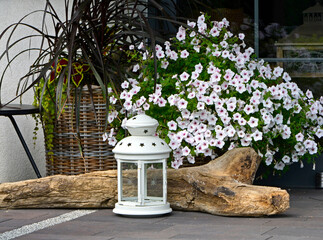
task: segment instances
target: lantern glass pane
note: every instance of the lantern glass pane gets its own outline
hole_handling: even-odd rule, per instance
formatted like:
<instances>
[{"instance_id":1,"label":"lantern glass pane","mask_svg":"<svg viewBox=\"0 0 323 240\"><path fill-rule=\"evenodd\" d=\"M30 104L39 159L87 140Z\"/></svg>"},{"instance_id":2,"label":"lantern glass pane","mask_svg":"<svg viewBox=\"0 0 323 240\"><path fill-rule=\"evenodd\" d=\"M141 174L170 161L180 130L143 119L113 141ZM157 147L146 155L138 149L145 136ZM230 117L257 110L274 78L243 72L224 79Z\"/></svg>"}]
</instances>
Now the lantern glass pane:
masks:
<instances>
[{"instance_id":1,"label":"lantern glass pane","mask_svg":"<svg viewBox=\"0 0 323 240\"><path fill-rule=\"evenodd\" d=\"M122 177L122 194L121 201L130 201L137 202L138 200L138 164L136 163L123 162L121 163Z\"/></svg>"},{"instance_id":2,"label":"lantern glass pane","mask_svg":"<svg viewBox=\"0 0 323 240\"><path fill-rule=\"evenodd\" d=\"M157 163L146 163L145 165L146 185L146 192L145 201L151 201L155 200L159 201L162 200L163 196L163 165L162 161Z\"/></svg>"}]
</instances>

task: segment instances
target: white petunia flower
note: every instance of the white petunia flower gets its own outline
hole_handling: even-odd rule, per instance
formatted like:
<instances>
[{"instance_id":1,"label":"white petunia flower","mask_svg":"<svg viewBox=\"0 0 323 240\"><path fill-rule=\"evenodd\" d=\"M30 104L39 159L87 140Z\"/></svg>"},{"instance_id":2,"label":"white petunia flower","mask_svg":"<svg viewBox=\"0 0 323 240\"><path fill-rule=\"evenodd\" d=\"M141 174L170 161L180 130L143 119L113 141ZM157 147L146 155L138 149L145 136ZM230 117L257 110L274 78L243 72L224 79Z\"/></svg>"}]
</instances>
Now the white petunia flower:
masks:
<instances>
[{"instance_id":1,"label":"white petunia flower","mask_svg":"<svg viewBox=\"0 0 323 240\"><path fill-rule=\"evenodd\" d=\"M183 81L187 81L190 76L187 72L183 72L180 76L180 80Z\"/></svg>"},{"instance_id":2,"label":"white petunia flower","mask_svg":"<svg viewBox=\"0 0 323 240\"><path fill-rule=\"evenodd\" d=\"M217 139L215 143L215 146L221 149L222 149L225 144L225 142L223 140Z\"/></svg>"},{"instance_id":3,"label":"white petunia flower","mask_svg":"<svg viewBox=\"0 0 323 240\"><path fill-rule=\"evenodd\" d=\"M192 20L192 22L188 20L187 21L187 25L192 28L194 28L196 26L196 22L193 22Z\"/></svg>"},{"instance_id":4,"label":"white petunia flower","mask_svg":"<svg viewBox=\"0 0 323 240\"><path fill-rule=\"evenodd\" d=\"M245 36L246 35L242 33L241 32L238 36L240 40L244 40Z\"/></svg>"},{"instance_id":5,"label":"white petunia flower","mask_svg":"<svg viewBox=\"0 0 323 240\"><path fill-rule=\"evenodd\" d=\"M211 36L215 37L219 36L220 32L216 26L214 26L210 31Z\"/></svg>"},{"instance_id":6,"label":"white petunia flower","mask_svg":"<svg viewBox=\"0 0 323 240\"><path fill-rule=\"evenodd\" d=\"M205 107L205 103L203 102L198 102L197 105L197 109L199 110L203 110Z\"/></svg>"},{"instance_id":7,"label":"white petunia flower","mask_svg":"<svg viewBox=\"0 0 323 240\"><path fill-rule=\"evenodd\" d=\"M317 154L318 149L316 144L314 145L310 148L308 150L309 154L313 155L316 154Z\"/></svg>"},{"instance_id":8,"label":"white petunia flower","mask_svg":"<svg viewBox=\"0 0 323 240\"><path fill-rule=\"evenodd\" d=\"M161 59L165 57L165 54L163 50L158 50L160 51L156 51L156 57L159 59Z\"/></svg>"},{"instance_id":9,"label":"white petunia flower","mask_svg":"<svg viewBox=\"0 0 323 240\"><path fill-rule=\"evenodd\" d=\"M203 14L199 16L197 20L197 23L200 24L204 23L205 22L205 18L204 14Z\"/></svg>"},{"instance_id":10,"label":"white petunia flower","mask_svg":"<svg viewBox=\"0 0 323 240\"><path fill-rule=\"evenodd\" d=\"M139 64L137 64L135 65L134 66L132 71L134 72L137 72L140 68Z\"/></svg>"},{"instance_id":11,"label":"white petunia flower","mask_svg":"<svg viewBox=\"0 0 323 240\"><path fill-rule=\"evenodd\" d=\"M299 142L303 142L304 138L304 136L301 132L295 135L297 141Z\"/></svg>"},{"instance_id":12,"label":"white petunia flower","mask_svg":"<svg viewBox=\"0 0 323 240\"><path fill-rule=\"evenodd\" d=\"M146 103L143 105L143 109L146 111L149 110L150 106L148 103Z\"/></svg>"},{"instance_id":13,"label":"white petunia flower","mask_svg":"<svg viewBox=\"0 0 323 240\"><path fill-rule=\"evenodd\" d=\"M129 87L129 82L128 81L124 81L121 85L122 88L125 89Z\"/></svg>"},{"instance_id":14,"label":"white petunia flower","mask_svg":"<svg viewBox=\"0 0 323 240\"><path fill-rule=\"evenodd\" d=\"M286 164L290 163L291 160L289 156L285 155L284 156L282 159L282 161Z\"/></svg>"},{"instance_id":15,"label":"white petunia flower","mask_svg":"<svg viewBox=\"0 0 323 240\"><path fill-rule=\"evenodd\" d=\"M117 143L117 141L115 137L110 137L112 138L108 138L108 144L111 146L115 146Z\"/></svg>"},{"instance_id":16,"label":"white petunia flower","mask_svg":"<svg viewBox=\"0 0 323 240\"><path fill-rule=\"evenodd\" d=\"M285 164L283 162L279 162L275 164L274 168L278 170L283 170L285 166Z\"/></svg>"},{"instance_id":17,"label":"white petunia flower","mask_svg":"<svg viewBox=\"0 0 323 240\"><path fill-rule=\"evenodd\" d=\"M169 144L170 148L174 150L179 148L180 146L180 142L173 140L171 140Z\"/></svg>"},{"instance_id":18,"label":"white petunia flower","mask_svg":"<svg viewBox=\"0 0 323 240\"><path fill-rule=\"evenodd\" d=\"M165 107L167 102L164 98L160 97L157 102L159 107Z\"/></svg>"},{"instance_id":19,"label":"white petunia flower","mask_svg":"<svg viewBox=\"0 0 323 240\"><path fill-rule=\"evenodd\" d=\"M283 79L287 82L288 82L292 79L291 78L287 72L284 72L283 77Z\"/></svg>"},{"instance_id":20,"label":"white petunia flower","mask_svg":"<svg viewBox=\"0 0 323 240\"><path fill-rule=\"evenodd\" d=\"M141 42L138 47L139 51L140 50L144 48L144 44L145 43Z\"/></svg>"},{"instance_id":21,"label":"white petunia flower","mask_svg":"<svg viewBox=\"0 0 323 240\"><path fill-rule=\"evenodd\" d=\"M255 110L253 105L248 105L248 104L243 108L245 109L243 109L246 114L249 115L249 114L254 113Z\"/></svg>"},{"instance_id":22,"label":"white petunia flower","mask_svg":"<svg viewBox=\"0 0 323 240\"><path fill-rule=\"evenodd\" d=\"M252 128L259 126L258 125L258 123L259 119L252 117L251 116L248 122L248 125Z\"/></svg>"},{"instance_id":23,"label":"white petunia flower","mask_svg":"<svg viewBox=\"0 0 323 240\"><path fill-rule=\"evenodd\" d=\"M299 160L298 156L296 156L298 155L294 153L293 155L292 153L292 162L298 162Z\"/></svg>"},{"instance_id":24,"label":"white petunia flower","mask_svg":"<svg viewBox=\"0 0 323 240\"><path fill-rule=\"evenodd\" d=\"M117 102L117 98L113 96L112 95L109 99L109 100L111 104L115 104Z\"/></svg>"},{"instance_id":25,"label":"white petunia flower","mask_svg":"<svg viewBox=\"0 0 323 240\"><path fill-rule=\"evenodd\" d=\"M181 111L181 114L184 119L189 119L191 114L190 111L189 111L186 109L185 109Z\"/></svg>"},{"instance_id":26,"label":"white petunia flower","mask_svg":"<svg viewBox=\"0 0 323 240\"><path fill-rule=\"evenodd\" d=\"M182 150L182 152L183 156L187 156L190 155L190 150L191 152L190 147L189 149L186 145Z\"/></svg>"},{"instance_id":27,"label":"white petunia flower","mask_svg":"<svg viewBox=\"0 0 323 240\"><path fill-rule=\"evenodd\" d=\"M132 102L128 100L124 102L123 106L126 110L130 111L128 110L131 110L132 106Z\"/></svg>"},{"instance_id":28,"label":"white petunia flower","mask_svg":"<svg viewBox=\"0 0 323 240\"><path fill-rule=\"evenodd\" d=\"M283 122L283 115L281 114L277 114L274 118L275 123L278 125L282 124Z\"/></svg>"},{"instance_id":29,"label":"white petunia flower","mask_svg":"<svg viewBox=\"0 0 323 240\"><path fill-rule=\"evenodd\" d=\"M208 124L211 125L216 125L217 119L215 116L215 115L212 114L208 116L207 121L208 119Z\"/></svg>"},{"instance_id":30,"label":"white petunia flower","mask_svg":"<svg viewBox=\"0 0 323 240\"><path fill-rule=\"evenodd\" d=\"M277 77L281 76L283 72L283 68L282 68L278 66L279 67L274 68L273 73L275 77Z\"/></svg>"},{"instance_id":31,"label":"white petunia flower","mask_svg":"<svg viewBox=\"0 0 323 240\"><path fill-rule=\"evenodd\" d=\"M291 134L291 132L290 127L289 127L286 125L283 126L282 138L285 139L289 139Z\"/></svg>"},{"instance_id":32,"label":"white petunia flower","mask_svg":"<svg viewBox=\"0 0 323 240\"><path fill-rule=\"evenodd\" d=\"M227 136L233 138L231 137L235 137L234 136L236 132L236 131L232 125L229 126L225 128L226 134Z\"/></svg>"},{"instance_id":33,"label":"white petunia flower","mask_svg":"<svg viewBox=\"0 0 323 240\"><path fill-rule=\"evenodd\" d=\"M171 51L170 55L170 59L176 61L178 59L178 55L175 51Z\"/></svg>"},{"instance_id":34,"label":"white petunia flower","mask_svg":"<svg viewBox=\"0 0 323 240\"><path fill-rule=\"evenodd\" d=\"M180 99L177 104L177 106L179 110L184 109L188 108L187 107L188 102L185 100L184 99Z\"/></svg>"},{"instance_id":35,"label":"white petunia flower","mask_svg":"<svg viewBox=\"0 0 323 240\"><path fill-rule=\"evenodd\" d=\"M161 63L161 68L166 69L167 69L167 68L169 64L170 63L166 60L163 60Z\"/></svg>"},{"instance_id":36,"label":"white petunia flower","mask_svg":"<svg viewBox=\"0 0 323 240\"><path fill-rule=\"evenodd\" d=\"M186 36L186 32L185 28L184 28L181 26L180 26L178 31L176 35L176 38L180 41L181 41L185 40Z\"/></svg>"},{"instance_id":37,"label":"white petunia flower","mask_svg":"<svg viewBox=\"0 0 323 240\"><path fill-rule=\"evenodd\" d=\"M315 133L315 135L319 138L323 137L323 129L317 129Z\"/></svg>"},{"instance_id":38,"label":"white petunia flower","mask_svg":"<svg viewBox=\"0 0 323 240\"><path fill-rule=\"evenodd\" d=\"M272 156L268 156L265 161L266 165L268 166L272 163L273 159L273 157Z\"/></svg>"},{"instance_id":39,"label":"white petunia flower","mask_svg":"<svg viewBox=\"0 0 323 240\"><path fill-rule=\"evenodd\" d=\"M168 122L167 125L170 131L171 130L175 130L173 131L177 130L177 123L174 121L172 120Z\"/></svg>"},{"instance_id":40,"label":"white petunia flower","mask_svg":"<svg viewBox=\"0 0 323 240\"><path fill-rule=\"evenodd\" d=\"M171 162L171 167L175 169L178 169L182 164L179 162L181 161L175 160Z\"/></svg>"},{"instance_id":41,"label":"white petunia flower","mask_svg":"<svg viewBox=\"0 0 323 240\"><path fill-rule=\"evenodd\" d=\"M223 140L226 136L226 132L223 130L220 130L216 131L216 138L220 140Z\"/></svg>"},{"instance_id":42,"label":"white petunia flower","mask_svg":"<svg viewBox=\"0 0 323 240\"><path fill-rule=\"evenodd\" d=\"M102 135L103 141L106 141L108 138L108 134L106 132Z\"/></svg>"},{"instance_id":43,"label":"white petunia flower","mask_svg":"<svg viewBox=\"0 0 323 240\"><path fill-rule=\"evenodd\" d=\"M305 149L302 143L297 143L294 147L297 152L301 152L302 151Z\"/></svg>"},{"instance_id":44,"label":"white petunia flower","mask_svg":"<svg viewBox=\"0 0 323 240\"><path fill-rule=\"evenodd\" d=\"M199 64L195 65L195 70L197 73L201 73L203 70L203 66L200 62Z\"/></svg>"},{"instance_id":45,"label":"white petunia flower","mask_svg":"<svg viewBox=\"0 0 323 240\"><path fill-rule=\"evenodd\" d=\"M261 141L263 138L263 133L261 132L257 129L252 135L254 139L254 141Z\"/></svg>"},{"instance_id":46,"label":"white petunia flower","mask_svg":"<svg viewBox=\"0 0 323 240\"><path fill-rule=\"evenodd\" d=\"M183 58L187 58L189 56L189 52L187 50L183 50L182 52L181 50L181 54L180 57Z\"/></svg>"},{"instance_id":47,"label":"white petunia flower","mask_svg":"<svg viewBox=\"0 0 323 240\"><path fill-rule=\"evenodd\" d=\"M247 121L243 118L241 117L238 121L239 125L243 126L246 125Z\"/></svg>"},{"instance_id":48,"label":"white petunia flower","mask_svg":"<svg viewBox=\"0 0 323 240\"><path fill-rule=\"evenodd\" d=\"M312 140L308 139L304 141L304 145L306 149L309 149L316 145L316 143Z\"/></svg>"},{"instance_id":49,"label":"white petunia flower","mask_svg":"<svg viewBox=\"0 0 323 240\"><path fill-rule=\"evenodd\" d=\"M241 118L241 114L239 113L234 113L233 116L233 120L237 121Z\"/></svg>"},{"instance_id":50,"label":"white petunia flower","mask_svg":"<svg viewBox=\"0 0 323 240\"><path fill-rule=\"evenodd\" d=\"M313 97L313 93L308 89L306 92L306 94L307 98L312 99Z\"/></svg>"},{"instance_id":51,"label":"white petunia flower","mask_svg":"<svg viewBox=\"0 0 323 240\"><path fill-rule=\"evenodd\" d=\"M249 146L251 142L251 141L244 138L242 139L241 140L241 145L245 147Z\"/></svg>"},{"instance_id":52,"label":"white petunia flower","mask_svg":"<svg viewBox=\"0 0 323 240\"><path fill-rule=\"evenodd\" d=\"M192 99L196 96L195 92L190 92L187 97L189 98L187 99Z\"/></svg>"},{"instance_id":53,"label":"white petunia flower","mask_svg":"<svg viewBox=\"0 0 323 240\"><path fill-rule=\"evenodd\" d=\"M188 156L187 157L187 161L192 164L196 163L195 162L195 157L194 157L190 155Z\"/></svg>"}]
</instances>

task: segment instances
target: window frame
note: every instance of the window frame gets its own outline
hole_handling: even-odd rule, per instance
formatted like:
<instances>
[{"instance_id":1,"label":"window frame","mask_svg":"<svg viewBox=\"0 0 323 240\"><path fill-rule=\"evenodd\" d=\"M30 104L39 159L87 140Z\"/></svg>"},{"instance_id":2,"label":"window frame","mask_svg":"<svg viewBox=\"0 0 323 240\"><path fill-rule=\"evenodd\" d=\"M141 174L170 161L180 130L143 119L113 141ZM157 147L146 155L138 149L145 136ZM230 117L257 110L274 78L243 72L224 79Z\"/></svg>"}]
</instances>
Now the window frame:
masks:
<instances>
[{"instance_id":1,"label":"window frame","mask_svg":"<svg viewBox=\"0 0 323 240\"><path fill-rule=\"evenodd\" d=\"M263 58L259 56L259 0L254 0L254 48L256 56L258 59L262 59L268 62L313 62L323 62L323 58Z\"/></svg>"}]
</instances>

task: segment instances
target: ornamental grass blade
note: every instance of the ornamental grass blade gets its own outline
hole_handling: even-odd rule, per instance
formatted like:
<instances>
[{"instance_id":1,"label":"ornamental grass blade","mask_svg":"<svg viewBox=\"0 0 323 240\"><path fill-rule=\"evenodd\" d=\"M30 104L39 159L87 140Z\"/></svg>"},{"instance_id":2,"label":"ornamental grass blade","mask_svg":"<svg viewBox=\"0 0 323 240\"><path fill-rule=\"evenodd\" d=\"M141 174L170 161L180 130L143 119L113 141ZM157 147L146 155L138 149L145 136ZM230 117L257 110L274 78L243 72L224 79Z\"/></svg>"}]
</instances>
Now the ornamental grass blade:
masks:
<instances>
[{"instance_id":1,"label":"ornamental grass blade","mask_svg":"<svg viewBox=\"0 0 323 240\"><path fill-rule=\"evenodd\" d=\"M64 109L65 105L62 100L63 100L63 94L64 90L63 88L64 84L64 80L66 71L66 68L64 68L58 79L58 82L56 90L56 101L54 102L58 103L57 106L57 116L60 116Z\"/></svg>"}]
</instances>

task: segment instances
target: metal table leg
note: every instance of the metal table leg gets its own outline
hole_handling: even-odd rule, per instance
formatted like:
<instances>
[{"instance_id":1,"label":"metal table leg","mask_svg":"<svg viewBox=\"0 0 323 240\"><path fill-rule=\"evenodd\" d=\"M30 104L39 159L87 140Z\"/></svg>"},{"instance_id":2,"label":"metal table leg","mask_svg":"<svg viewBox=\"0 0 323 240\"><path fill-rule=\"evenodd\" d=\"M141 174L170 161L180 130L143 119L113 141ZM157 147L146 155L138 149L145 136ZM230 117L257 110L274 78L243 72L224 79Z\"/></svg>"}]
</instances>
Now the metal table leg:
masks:
<instances>
[{"instance_id":1,"label":"metal table leg","mask_svg":"<svg viewBox=\"0 0 323 240\"><path fill-rule=\"evenodd\" d=\"M8 115L13 125L20 140L28 157L31 164L38 178L40 178L42 177L31 154L23 137L19 129L17 124L12 115Z\"/></svg>"}]
</instances>

